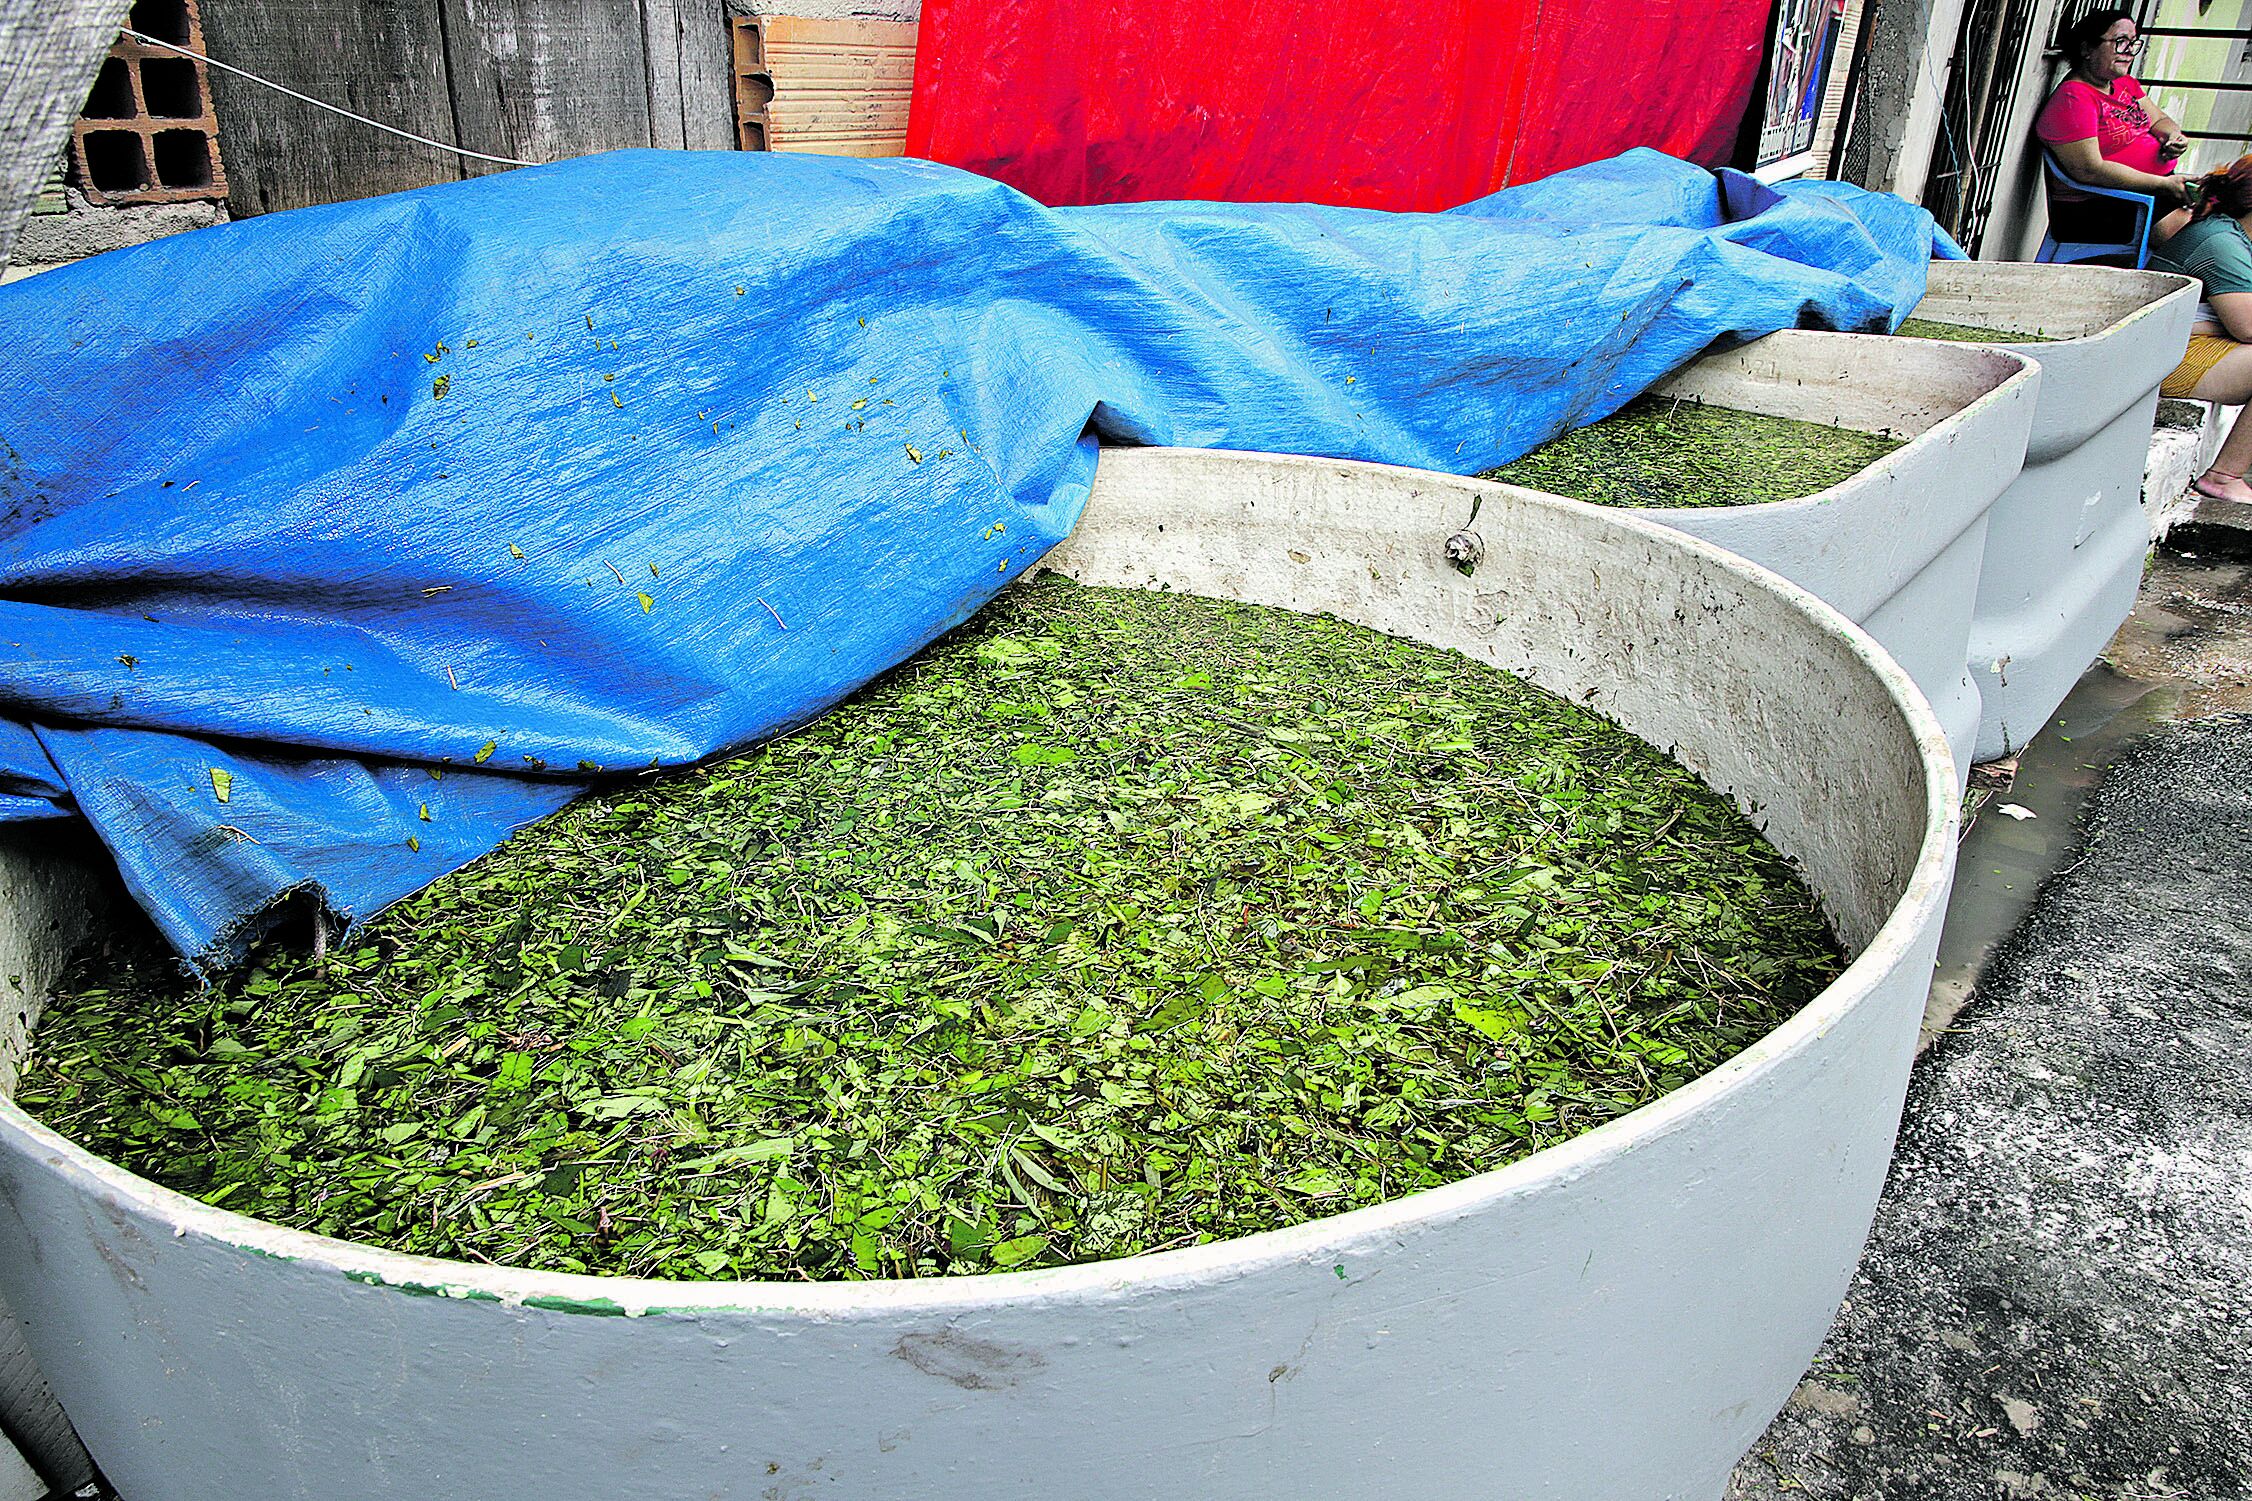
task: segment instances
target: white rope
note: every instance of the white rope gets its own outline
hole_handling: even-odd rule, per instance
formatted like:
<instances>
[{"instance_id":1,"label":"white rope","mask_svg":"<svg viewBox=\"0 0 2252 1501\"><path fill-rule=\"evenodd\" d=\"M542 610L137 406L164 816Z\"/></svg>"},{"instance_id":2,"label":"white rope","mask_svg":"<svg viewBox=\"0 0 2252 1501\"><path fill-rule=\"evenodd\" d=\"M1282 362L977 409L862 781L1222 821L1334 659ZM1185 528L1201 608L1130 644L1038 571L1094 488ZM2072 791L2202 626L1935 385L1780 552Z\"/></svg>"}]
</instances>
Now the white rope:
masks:
<instances>
[{"instance_id":1,"label":"white rope","mask_svg":"<svg viewBox=\"0 0 2252 1501\"><path fill-rule=\"evenodd\" d=\"M217 60L187 48L129 28L121 28L122 33L144 44L163 48L237 75L303 102L401 138L468 158L509 166L531 166L539 163L479 152L422 136L369 118L294 90L244 69Z\"/></svg>"}]
</instances>

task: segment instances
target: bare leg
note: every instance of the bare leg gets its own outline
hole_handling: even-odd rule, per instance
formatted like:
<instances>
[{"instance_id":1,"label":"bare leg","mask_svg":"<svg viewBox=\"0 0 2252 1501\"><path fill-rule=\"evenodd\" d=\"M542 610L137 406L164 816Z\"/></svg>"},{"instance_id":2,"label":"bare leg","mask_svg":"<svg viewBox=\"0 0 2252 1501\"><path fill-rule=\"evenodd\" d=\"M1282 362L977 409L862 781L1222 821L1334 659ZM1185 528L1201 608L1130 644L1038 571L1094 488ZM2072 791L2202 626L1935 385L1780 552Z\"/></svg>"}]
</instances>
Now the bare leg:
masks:
<instances>
[{"instance_id":1,"label":"bare leg","mask_svg":"<svg viewBox=\"0 0 2252 1501\"><path fill-rule=\"evenodd\" d=\"M2195 488L2205 496L2252 504L2252 485L2243 477L2252 463L2252 422L2241 412L2222 443L2211 467L2196 479ZM2190 394L2195 399L2239 406L2252 399L2252 345L2240 345L2221 359L2199 381Z\"/></svg>"}]
</instances>

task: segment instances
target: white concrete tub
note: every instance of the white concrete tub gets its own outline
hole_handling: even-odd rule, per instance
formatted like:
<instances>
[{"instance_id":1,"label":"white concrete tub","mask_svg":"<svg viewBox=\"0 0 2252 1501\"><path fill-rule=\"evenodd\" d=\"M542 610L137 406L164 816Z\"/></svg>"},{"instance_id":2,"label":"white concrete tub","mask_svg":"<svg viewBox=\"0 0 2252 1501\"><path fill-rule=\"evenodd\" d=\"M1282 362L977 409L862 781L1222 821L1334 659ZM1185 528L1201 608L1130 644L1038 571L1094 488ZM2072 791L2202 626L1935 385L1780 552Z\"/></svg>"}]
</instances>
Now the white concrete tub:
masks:
<instances>
[{"instance_id":1,"label":"white concrete tub","mask_svg":"<svg viewBox=\"0 0 2252 1501\"><path fill-rule=\"evenodd\" d=\"M1987 347L1789 330L1701 359L1653 389L1657 397L1681 396L1728 408L1905 438L1907 445L1837 485L1800 500L1749 506L1676 509L1630 508L1631 513L1716 543L1788 578L1859 623L1904 666L1936 710L1965 781L1980 716L1979 688L1968 667L1970 624L1987 537L1988 511L2016 475L2024 450L2040 376L2029 361Z\"/></svg>"},{"instance_id":2,"label":"white concrete tub","mask_svg":"<svg viewBox=\"0 0 2252 1501\"><path fill-rule=\"evenodd\" d=\"M1854 1269L1888 1161L1953 865L1956 785L1943 734L1906 675L1864 635L1805 593L1719 550L1627 516L1467 480L1340 462L1154 450L1106 454L1081 528L1049 561L1071 576L1328 611L1514 670L1615 717L1731 792L1803 867L1856 960L1810 1007L1725 1067L1632 1115L1503 1170L1369 1209L1237 1241L1080 1267L922 1282L835 1284L649 1282L524 1272L408 1257L272 1227L184 1199L86 1153L0 1099L0 1285L91 1450L130 1501L864 1497L866 1501L1221 1501L1225 1498L1712 1498L1804 1370ZM18 845L5 857L17 926L6 969L42 981L86 910L55 852Z\"/></svg>"},{"instance_id":3,"label":"white concrete tub","mask_svg":"<svg viewBox=\"0 0 2252 1501\"><path fill-rule=\"evenodd\" d=\"M2048 342L1994 345L2034 359L2043 371L2022 473L1993 507L1971 631L1970 658L1984 705L1974 755L1980 761L2013 754L2037 733L2133 608L2149 540L2139 501L2160 382L2182 358L2198 296L2194 280L2166 273L2097 267L1971 262L1934 264L1916 316L2011 333L2045 333Z\"/></svg>"}]
</instances>

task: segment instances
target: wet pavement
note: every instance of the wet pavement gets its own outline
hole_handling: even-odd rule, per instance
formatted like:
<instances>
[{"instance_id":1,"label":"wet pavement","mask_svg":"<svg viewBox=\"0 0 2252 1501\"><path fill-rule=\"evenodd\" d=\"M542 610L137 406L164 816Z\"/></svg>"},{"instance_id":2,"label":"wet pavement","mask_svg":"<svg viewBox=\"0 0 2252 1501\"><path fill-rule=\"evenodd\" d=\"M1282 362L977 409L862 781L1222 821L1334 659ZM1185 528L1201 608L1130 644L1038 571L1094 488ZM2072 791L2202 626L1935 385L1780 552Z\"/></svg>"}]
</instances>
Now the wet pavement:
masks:
<instances>
[{"instance_id":1,"label":"wet pavement","mask_svg":"<svg viewBox=\"0 0 2252 1501\"><path fill-rule=\"evenodd\" d=\"M2252 542L2252 514L2217 537L2214 522L2204 524L2207 551L2155 553L2133 614L2041 734L2011 764L1973 769L1974 814L1962 850L1926 1020L1926 1046L1968 998L1988 958L2026 916L2043 881L2078 847L2076 820L2107 767L2154 729L2180 721L2252 708Z\"/></svg>"},{"instance_id":2,"label":"wet pavement","mask_svg":"<svg viewBox=\"0 0 2252 1501\"><path fill-rule=\"evenodd\" d=\"M1989 772L1963 857L1897 1156L1865 1258L1831 1335L1790 1404L1737 1471L1729 1501L1790 1497L1867 1501L2242 1501L2252 1490L2252 1108L2252 565L2252 520L2232 536L2186 533L2197 555L2158 553L2133 620L2015 766Z\"/></svg>"}]
</instances>

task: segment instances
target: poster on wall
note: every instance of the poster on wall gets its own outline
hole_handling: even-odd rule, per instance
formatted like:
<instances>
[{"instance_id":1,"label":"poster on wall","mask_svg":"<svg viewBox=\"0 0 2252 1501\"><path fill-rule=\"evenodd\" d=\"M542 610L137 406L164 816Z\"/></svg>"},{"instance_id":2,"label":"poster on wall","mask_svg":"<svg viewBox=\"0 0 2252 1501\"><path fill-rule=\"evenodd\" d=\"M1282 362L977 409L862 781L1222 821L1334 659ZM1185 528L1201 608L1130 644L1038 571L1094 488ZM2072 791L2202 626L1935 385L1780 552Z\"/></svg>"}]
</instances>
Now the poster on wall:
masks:
<instances>
[{"instance_id":1,"label":"poster on wall","mask_svg":"<svg viewBox=\"0 0 2252 1501\"><path fill-rule=\"evenodd\" d=\"M1760 177L1771 180L1790 176L1813 165L1813 154L1829 70L1843 29L1847 0L1777 0L1769 42L1766 90L1760 102L1762 113L1755 168Z\"/></svg>"}]
</instances>

